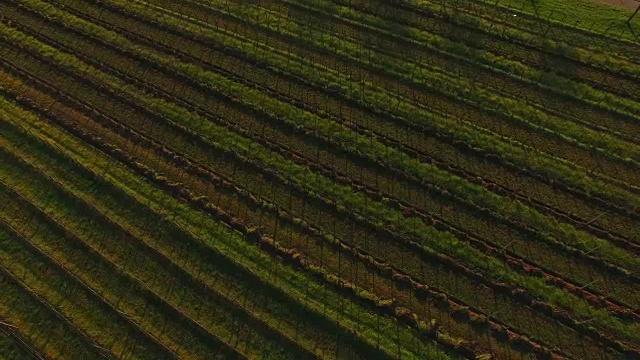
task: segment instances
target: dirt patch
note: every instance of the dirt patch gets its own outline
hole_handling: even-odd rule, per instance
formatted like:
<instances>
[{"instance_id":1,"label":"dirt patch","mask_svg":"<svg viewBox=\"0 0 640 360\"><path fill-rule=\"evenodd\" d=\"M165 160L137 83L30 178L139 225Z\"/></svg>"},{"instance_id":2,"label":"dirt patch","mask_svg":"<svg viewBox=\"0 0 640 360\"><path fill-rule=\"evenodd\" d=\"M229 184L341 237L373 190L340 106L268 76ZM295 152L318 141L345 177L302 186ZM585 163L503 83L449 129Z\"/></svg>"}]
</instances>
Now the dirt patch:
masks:
<instances>
[{"instance_id":1,"label":"dirt patch","mask_svg":"<svg viewBox=\"0 0 640 360\"><path fill-rule=\"evenodd\" d=\"M639 2L635 0L591 0L599 3L613 6L622 7L634 10L640 5L640 2Z\"/></svg>"}]
</instances>

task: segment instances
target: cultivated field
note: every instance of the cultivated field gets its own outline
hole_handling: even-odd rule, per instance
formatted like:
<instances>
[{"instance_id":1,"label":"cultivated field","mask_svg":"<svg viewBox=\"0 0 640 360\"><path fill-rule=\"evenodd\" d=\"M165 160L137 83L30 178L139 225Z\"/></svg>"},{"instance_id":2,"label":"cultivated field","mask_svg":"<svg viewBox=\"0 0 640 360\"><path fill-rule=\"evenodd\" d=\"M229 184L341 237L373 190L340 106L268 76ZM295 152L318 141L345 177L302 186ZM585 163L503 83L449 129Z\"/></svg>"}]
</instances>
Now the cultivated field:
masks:
<instances>
[{"instance_id":1,"label":"cultivated field","mask_svg":"<svg viewBox=\"0 0 640 360\"><path fill-rule=\"evenodd\" d=\"M1 0L0 9L0 359L130 359L640 359L640 15L627 22L634 10L581 0L404 0Z\"/></svg>"}]
</instances>

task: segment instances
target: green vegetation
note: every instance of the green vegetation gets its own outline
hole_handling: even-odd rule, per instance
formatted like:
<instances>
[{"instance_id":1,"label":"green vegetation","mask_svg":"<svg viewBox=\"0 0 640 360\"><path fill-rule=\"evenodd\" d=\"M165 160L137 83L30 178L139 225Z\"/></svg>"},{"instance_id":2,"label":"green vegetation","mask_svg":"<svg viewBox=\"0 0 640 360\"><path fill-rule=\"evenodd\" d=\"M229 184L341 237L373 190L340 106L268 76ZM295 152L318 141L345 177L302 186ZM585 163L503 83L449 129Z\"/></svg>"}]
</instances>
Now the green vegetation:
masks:
<instances>
[{"instance_id":1,"label":"green vegetation","mask_svg":"<svg viewBox=\"0 0 640 360\"><path fill-rule=\"evenodd\" d=\"M548 22L549 14L570 11L558 1L540 1L534 10L527 2L509 1L444 4L436 1L408 1L393 5L377 0L268 0L252 4L240 1L96 0L70 1L11 0L0 4L0 162L0 257L1 277L0 348L4 357L98 358L397 359L503 358L532 354L537 358L632 358L640 355L640 295L632 291L640 282L640 187L640 85L634 80L640 72L640 46L623 29L628 11L578 2L574 19L587 20L600 10L602 15L587 28ZM49 337L40 330L43 324L55 328ZM619 35L601 35L608 26Z\"/></svg>"}]
</instances>

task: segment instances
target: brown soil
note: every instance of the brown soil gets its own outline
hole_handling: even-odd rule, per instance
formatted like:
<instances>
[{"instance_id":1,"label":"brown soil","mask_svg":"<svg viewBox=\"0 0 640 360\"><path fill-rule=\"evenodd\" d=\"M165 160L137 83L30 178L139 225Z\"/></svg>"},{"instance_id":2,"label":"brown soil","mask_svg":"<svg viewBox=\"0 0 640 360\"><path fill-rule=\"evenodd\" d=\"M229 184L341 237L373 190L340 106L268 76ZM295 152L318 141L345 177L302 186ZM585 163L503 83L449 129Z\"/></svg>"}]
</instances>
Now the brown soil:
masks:
<instances>
[{"instance_id":1,"label":"brown soil","mask_svg":"<svg viewBox=\"0 0 640 360\"><path fill-rule=\"evenodd\" d=\"M591 0L593 1L604 4L614 6L622 7L634 10L640 5L640 2L636 0Z\"/></svg>"}]
</instances>

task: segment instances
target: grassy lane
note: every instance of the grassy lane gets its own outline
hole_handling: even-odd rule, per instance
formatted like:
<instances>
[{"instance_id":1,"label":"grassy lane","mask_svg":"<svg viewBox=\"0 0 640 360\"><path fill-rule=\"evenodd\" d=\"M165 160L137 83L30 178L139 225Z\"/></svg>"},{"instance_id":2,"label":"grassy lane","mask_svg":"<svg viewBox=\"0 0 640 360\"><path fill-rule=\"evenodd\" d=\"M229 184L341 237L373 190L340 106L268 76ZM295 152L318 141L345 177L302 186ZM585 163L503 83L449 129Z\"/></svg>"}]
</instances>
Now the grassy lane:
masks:
<instances>
[{"instance_id":1,"label":"grassy lane","mask_svg":"<svg viewBox=\"0 0 640 360\"><path fill-rule=\"evenodd\" d=\"M630 15L627 11L595 4L589 0L581 0L572 3L571 13L567 8L567 3L556 0L547 0L541 3L541 7L535 9L529 1L521 0L501 0L496 8L496 2L478 2L458 4L459 12L450 7L443 8L429 1L421 0L412 0L407 10L417 13L446 18L458 25L490 33L498 37L505 37L558 54L589 62L591 53L601 54L598 59L601 64L615 69L629 62L638 64L637 52L640 47L637 37L639 25L637 19L633 25L635 35L626 22ZM568 14L578 14L574 21L567 23L566 14L563 19L557 18L559 13ZM586 25L591 23L596 32L592 32ZM536 10L543 10L537 17ZM375 1L379 7L380 1Z\"/></svg>"},{"instance_id":2,"label":"grassy lane","mask_svg":"<svg viewBox=\"0 0 640 360\"><path fill-rule=\"evenodd\" d=\"M529 23L538 21L542 18L551 18L554 25L551 32L555 38L571 39L570 43L574 44L574 38L579 39L578 43L594 47L601 50L610 50L614 53L620 53L625 46L631 54L639 49L638 29L640 25L637 20L629 26L626 22L631 15L630 10L594 3L588 0L578 0L572 4L571 9L575 15L575 22L565 23L556 16L550 16L554 14L564 13L568 7L567 3L557 0L548 0L541 3L536 9L530 2L521 0L502 0L496 3L483 1L483 6L479 7L479 14L489 14L497 10L503 12L517 8L519 13L525 15L528 22L516 23L517 28L526 29ZM616 45L615 50L611 49L610 44ZM529 30L535 30L537 27L529 27ZM591 25L588 29L586 19ZM631 59L638 60L632 55Z\"/></svg>"}]
</instances>

